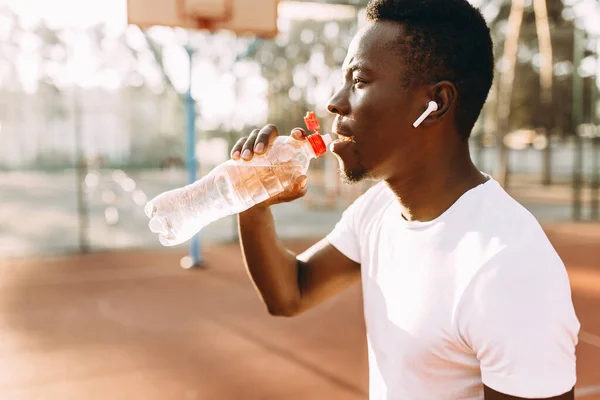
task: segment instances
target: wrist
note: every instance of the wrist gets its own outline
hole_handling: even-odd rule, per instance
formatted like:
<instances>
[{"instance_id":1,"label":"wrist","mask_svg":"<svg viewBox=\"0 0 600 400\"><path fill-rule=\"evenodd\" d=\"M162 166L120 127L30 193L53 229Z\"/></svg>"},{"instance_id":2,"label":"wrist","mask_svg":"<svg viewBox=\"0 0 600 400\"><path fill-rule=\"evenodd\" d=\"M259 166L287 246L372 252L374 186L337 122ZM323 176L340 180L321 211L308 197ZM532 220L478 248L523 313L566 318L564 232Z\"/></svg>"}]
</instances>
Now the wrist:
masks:
<instances>
[{"instance_id":1,"label":"wrist","mask_svg":"<svg viewBox=\"0 0 600 400\"><path fill-rule=\"evenodd\" d=\"M270 210L270 205L263 202L252 207L240 213L240 217L259 217L262 215L267 214Z\"/></svg>"}]
</instances>

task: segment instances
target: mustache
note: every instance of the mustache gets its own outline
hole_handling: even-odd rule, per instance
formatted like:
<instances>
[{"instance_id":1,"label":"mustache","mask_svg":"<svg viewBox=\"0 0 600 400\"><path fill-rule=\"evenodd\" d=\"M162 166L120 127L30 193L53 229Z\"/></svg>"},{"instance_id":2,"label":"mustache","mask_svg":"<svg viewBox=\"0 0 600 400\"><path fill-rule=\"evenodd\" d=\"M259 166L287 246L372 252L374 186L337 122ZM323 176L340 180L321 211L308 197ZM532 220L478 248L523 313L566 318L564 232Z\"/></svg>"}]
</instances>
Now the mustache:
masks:
<instances>
[{"instance_id":1,"label":"mustache","mask_svg":"<svg viewBox=\"0 0 600 400\"><path fill-rule=\"evenodd\" d=\"M339 136L349 137L353 137L354 135L350 129L346 126L340 123L335 123L332 127L332 132L335 134Z\"/></svg>"}]
</instances>

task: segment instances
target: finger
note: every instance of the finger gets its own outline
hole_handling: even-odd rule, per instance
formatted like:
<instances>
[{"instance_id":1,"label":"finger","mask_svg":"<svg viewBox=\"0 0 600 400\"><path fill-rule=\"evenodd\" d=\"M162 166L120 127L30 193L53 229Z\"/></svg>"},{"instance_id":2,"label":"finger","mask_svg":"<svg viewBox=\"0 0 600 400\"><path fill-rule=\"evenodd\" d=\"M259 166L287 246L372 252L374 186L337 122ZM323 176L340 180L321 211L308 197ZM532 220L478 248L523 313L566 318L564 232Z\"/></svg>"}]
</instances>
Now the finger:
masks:
<instances>
[{"instance_id":1,"label":"finger","mask_svg":"<svg viewBox=\"0 0 600 400\"><path fill-rule=\"evenodd\" d=\"M159 234L159 241L162 245L166 247L170 247L175 246L182 243L184 241L180 240L175 240L175 239L172 235L166 236L161 234L160 236Z\"/></svg>"},{"instance_id":2,"label":"finger","mask_svg":"<svg viewBox=\"0 0 600 400\"><path fill-rule=\"evenodd\" d=\"M159 235L159 240L160 244L166 247L170 247L173 246L172 242L167 237L163 235Z\"/></svg>"},{"instance_id":3,"label":"finger","mask_svg":"<svg viewBox=\"0 0 600 400\"><path fill-rule=\"evenodd\" d=\"M144 209L145 213L146 214L148 218L152 218L155 214L157 210L155 205L150 202L148 203L147 203Z\"/></svg>"},{"instance_id":4,"label":"finger","mask_svg":"<svg viewBox=\"0 0 600 400\"><path fill-rule=\"evenodd\" d=\"M296 194L297 198L301 198L301 197L305 196L308 190L308 178L305 176L300 176L296 181Z\"/></svg>"},{"instance_id":5,"label":"finger","mask_svg":"<svg viewBox=\"0 0 600 400\"><path fill-rule=\"evenodd\" d=\"M149 225L148 223L150 229L152 233L167 234L169 231L169 229L167 221L162 217L156 215L149 221Z\"/></svg>"},{"instance_id":6,"label":"finger","mask_svg":"<svg viewBox=\"0 0 600 400\"><path fill-rule=\"evenodd\" d=\"M294 128L291 133L291 135L294 139L299 140L303 140L307 137L307 133L301 128Z\"/></svg>"},{"instance_id":7,"label":"finger","mask_svg":"<svg viewBox=\"0 0 600 400\"><path fill-rule=\"evenodd\" d=\"M241 137L236 143L232 149L231 154L231 158L235 160L237 160L240 158L242 149L247 139L247 137Z\"/></svg>"},{"instance_id":8,"label":"finger","mask_svg":"<svg viewBox=\"0 0 600 400\"><path fill-rule=\"evenodd\" d=\"M304 175L300 175L294 182L294 194L296 198L298 198L302 197L307 193L308 187L308 177Z\"/></svg>"},{"instance_id":9,"label":"finger","mask_svg":"<svg viewBox=\"0 0 600 400\"><path fill-rule=\"evenodd\" d=\"M279 135L278 130L274 125L268 124L260 130L254 148L254 152L257 154L264 154L269 146L270 146Z\"/></svg>"},{"instance_id":10,"label":"finger","mask_svg":"<svg viewBox=\"0 0 600 400\"><path fill-rule=\"evenodd\" d=\"M295 179L295 182L294 182L297 187L303 187L307 186L308 181L308 177L305 175L301 175Z\"/></svg>"},{"instance_id":11,"label":"finger","mask_svg":"<svg viewBox=\"0 0 600 400\"><path fill-rule=\"evenodd\" d=\"M253 152L255 142L258 135L259 131L258 129L254 129L246 141L243 147L241 155L242 159L243 159L247 161L251 160L254 154L254 150Z\"/></svg>"}]
</instances>

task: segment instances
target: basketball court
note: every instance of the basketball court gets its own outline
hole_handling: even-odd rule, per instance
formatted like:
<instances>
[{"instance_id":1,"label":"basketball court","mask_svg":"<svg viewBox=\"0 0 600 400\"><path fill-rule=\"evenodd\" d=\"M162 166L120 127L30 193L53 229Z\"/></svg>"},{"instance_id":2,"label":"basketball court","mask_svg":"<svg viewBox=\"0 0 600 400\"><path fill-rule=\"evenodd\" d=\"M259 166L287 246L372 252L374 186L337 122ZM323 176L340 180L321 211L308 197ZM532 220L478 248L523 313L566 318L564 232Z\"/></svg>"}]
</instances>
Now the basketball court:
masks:
<instances>
[{"instance_id":1,"label":"basketball court","mask_svg":"<svg viewBox=\"0 0 600 400\"><path fill-rule=\"evenodd\" d=\"M0 261L0 358L0 399L87 400L104 399L291 400L367 400L368 373L360 288L356 287L297 318L283 319L268 316L246 275L237 243L206 247L207 270L183 270L178 266L183 251L102 253L64 258L10 260ZM600 400L600 268L600 225L565 225L546 228L552 241L568 266L576 309L582 324L578 354L577 399ZM311 244L312 240L297 240L286 243L298 252Z\"/></svg>"}]
</instances>

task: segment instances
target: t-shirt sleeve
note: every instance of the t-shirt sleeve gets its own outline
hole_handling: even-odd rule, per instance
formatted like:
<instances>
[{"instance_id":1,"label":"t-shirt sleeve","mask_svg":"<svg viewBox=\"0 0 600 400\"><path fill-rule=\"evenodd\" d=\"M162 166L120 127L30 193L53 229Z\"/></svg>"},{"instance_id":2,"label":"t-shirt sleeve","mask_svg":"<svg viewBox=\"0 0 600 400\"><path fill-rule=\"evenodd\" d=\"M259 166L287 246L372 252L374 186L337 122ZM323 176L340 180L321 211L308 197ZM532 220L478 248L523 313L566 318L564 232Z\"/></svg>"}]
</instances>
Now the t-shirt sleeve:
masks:
<instances>
[{"instance_id":1,"label":"t-shirt sleeve","mask_svg":"<svg viewBox=\"0 0 600 400\"><path fill-rule=\"evenodd\" d=\"M534 248L527 248L512 251L505 249L480 269L463 295L457 314L458 329L466 345L475 353L480 365L483 384L496 391L513 396L528 398L544 398L558 396L571 390L576 382L576 357L575 352L580 325L575 313L572 301L569 280L563 263L550 244Z\"/></svg>"},{"instance_id":2,"label":"t-shirt sleeve","mask_svg":"<svg viewBox=\"0 0 600 400\"><path fill-rule=\"evenodd\" d=\"M357 263L361 263L360 239L358 235L357 225L357 221L360 218L358 214L360 207L361 198L359 198L344 211L341 218L337 223L332 231L326 236L326 240L339 251L351 260Z\"/></svg>"}]
</instances>

